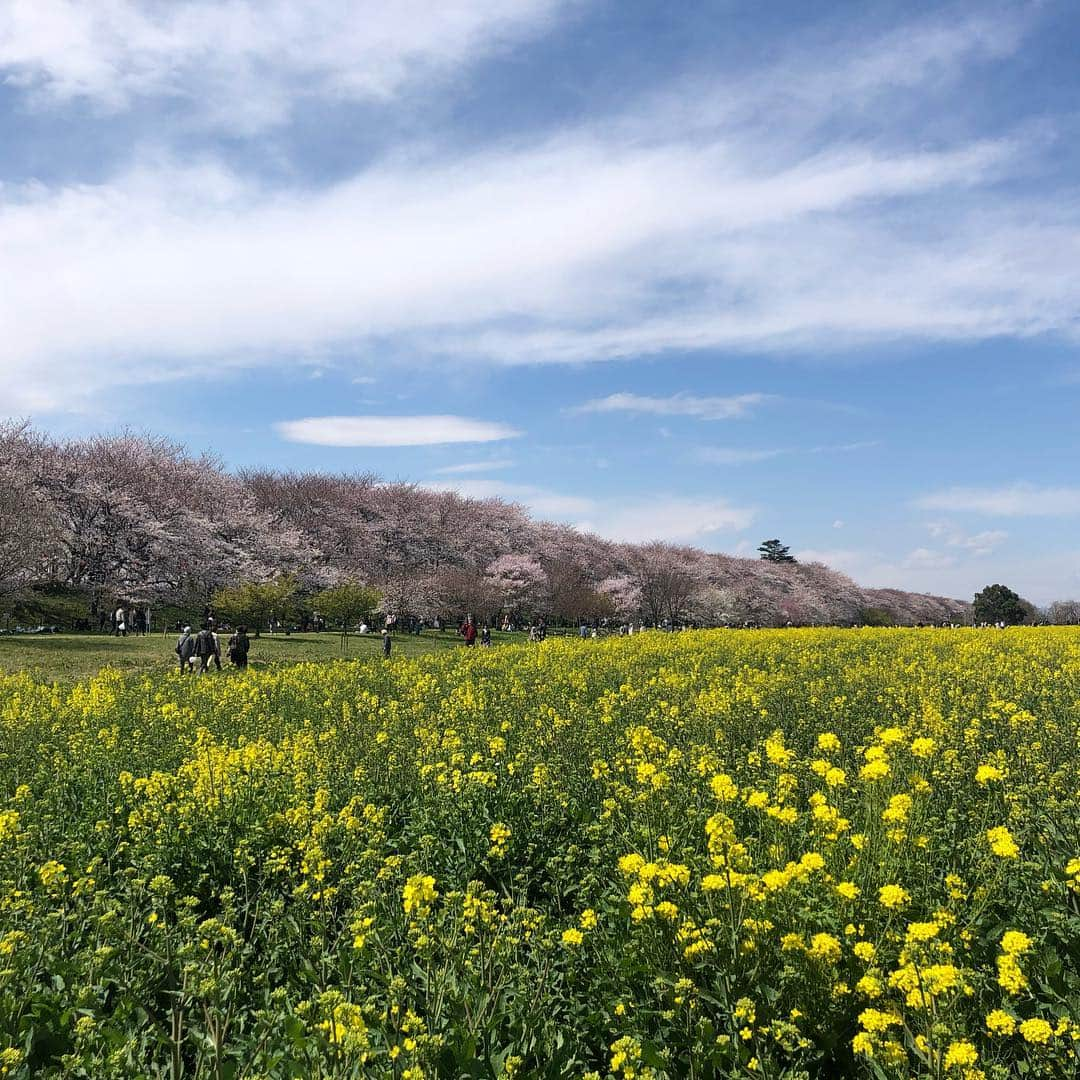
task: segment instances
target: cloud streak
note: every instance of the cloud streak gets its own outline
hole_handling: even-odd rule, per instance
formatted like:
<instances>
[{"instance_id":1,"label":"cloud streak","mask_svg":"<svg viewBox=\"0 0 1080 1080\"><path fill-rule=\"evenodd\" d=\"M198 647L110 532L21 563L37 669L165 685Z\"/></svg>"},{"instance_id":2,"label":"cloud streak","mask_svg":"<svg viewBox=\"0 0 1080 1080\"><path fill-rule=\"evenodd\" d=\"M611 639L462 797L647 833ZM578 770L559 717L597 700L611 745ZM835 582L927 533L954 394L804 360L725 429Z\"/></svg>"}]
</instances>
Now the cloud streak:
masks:
<instances>
[{"instance_id":1,"label":"cloud streak","mask_svg":"<svg viewBox=\"0 0 1080 1080\"><path fill-rule=\"evenodd\" d=\"M737 505L724 498L665 495L661 494L621 498L599 498L560 493L538 486L487 479L427 482L422 486L439 491L452 491L473 498L498 498L521 504L537 515L569 524L617 542L645 542L653 540L700 545L712 549L728 545L732 534L748 528L756 518L757 508Z\"/></svg>"},{"instance_id":2,"label":"cloud streak","mask_svg":"<svg viewBox=\"0 0 1080 1080\"><path fill-rule=\"evenodd\" d=\"M1026 483L1015 483L999 487L955 487L932 493L918 499L915 504L919 509L974 513L1006 517L1037 517L1074 516L1080 514L1080 487L1040 487Z\"/></svg>"},{"instance_id":3,"label":"cloud streak","mask_svg":"<svg viewBox=\"0 0 1080 1080\"><path fill-rule=\"evenodd\" d=\"M735 466L760 462L786 456L810 456L823 454L856 452L880 445L876 439L845 444L816 446L800 448L739 448L705 447L697 451L696 458L706 463L727 466Z\"/></svg>"},{"instance_id":4,"label":"cloud streak","mask_svg":"<svg viewBox=\"0 0 1080 1080\"><path fill-rule=\"evenodd\" d=\"M465 462L433 469L435 475L466 475L487 472L509 468L515 464L511 459L498 459L500 460Z\"/></svg>"},{"instance_id":5,"label":"cloud streak","mask_svg":"<svg viewBox=\"0 0 1080 1080\"><path fill-rule=\"evenodd\" d=\"M250 134L286 121L298 101L309 99L386 102L417 83L434 81L486 54L545 28L564 5L562 0L505 0L496 6L472 0L444 0L435 6L422 0L397 0L391 6L374 0L302 0L228 0L219 3L206 0L111 0L94 4L78 0L9 0L0 11L0 72L6 71L9 84L23 88L40 109L80 99L110 113L125 111L143 99L183 100L196 123Z\"/></svg>"},{"instance_id":6,"label":"cloud streak","mask_svg":"<svg viewBox=\"0 0 1080 1080\"><path fill-rule=\"evenodd\" d=\"M518 436L522 433L505 424L447 415L428 415L424 416L339 416L313 417L280 422L274 426L281 437L291 442L340 447L398 447L500 441Z\"/></svg>"},{"instance_id":7,"label":"cloud streak","mask_svg":"<svg viewBox=\"0 0 1080 1080\"><path fill-rule=\"evenodd\" d=\"M989 17L958 35L948 19L916 25L920 62L898 70L896 35L806 53L733 86L721 82L692 110L661 98L628 104L624 116L467 153L404 145L343 182L320 187L272 188L213 162L181 164L159 152L97 184L0 187L1 408L12 412L72 410L117 387L194 377L209 359L222 371L332 363L340 351L366 362L375 353L399 363L576 363L697 350L834 352L870 342L904 340L969 341L1001 336L1078 335L1073 269L1080 260L1080 206L1073 200L1025 200L1001 182L1027 168L1040 136L1022 131L991 139L956 137L928 148L887 125L898 86L908 96L1016 47L1017 31L998 32ZM10 8L6 63L23 85L54 102L83 97L119 109L141 95L185 93L187 68L203 57L231 100L244 98L231 80L260 79L283 58L282 102L265 106L268 124L296 102L296 74L320 101L394 93L414 76L432 86L436 73L545 25L564 8L553 2L518 0L498 8L457 0L430 20L410 18L411 2L365 27L362 59L353 60L356 28L327 0L310 10L278 0L259 10L250 47L243 31L255 17L252 3L154 5L125 0L102 6L26 0ZM799 124L772 122L775 73L810 87ZM684 396L674 402L615 394L642 412L718 419ZM825 132L840 114L865 123L869 105L889 138Z\"/></svg>"},{"instance_id":8,"label":"cloud streak","mask_svg":"<svg viewBox=\"0 0 1080 1080\"><path fill-rule=\"evenodd\" d=\"M770 399L769 395L754 393L731 396L697 396L681 393L665 397L642 396L630 393L616 393L589 401L570 410L575 413L602 413L625 412L636 415L681 416L704 420L722 420L747 417L755 407Z\"/></svg>"}]
</instances>

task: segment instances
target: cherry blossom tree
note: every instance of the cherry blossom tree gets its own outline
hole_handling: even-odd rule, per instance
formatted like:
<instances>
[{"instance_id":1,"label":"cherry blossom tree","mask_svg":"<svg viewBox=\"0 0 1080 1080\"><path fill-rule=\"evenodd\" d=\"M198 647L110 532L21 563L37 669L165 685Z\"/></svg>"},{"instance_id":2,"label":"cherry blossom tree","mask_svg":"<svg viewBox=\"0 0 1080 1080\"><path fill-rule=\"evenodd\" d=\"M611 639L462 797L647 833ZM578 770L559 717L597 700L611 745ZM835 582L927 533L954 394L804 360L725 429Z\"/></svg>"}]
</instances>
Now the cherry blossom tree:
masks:
<instances>
[{"instance_id":1,"label":"cherry blossom tree","mask_svg":"<svg viewBox=\"0 0 1080 1080\"><path fill-rule=\"evenodd\" d=\"M519 505L496 499L474 499L404 483L383 483L371 473L340 475L248 470L233 475L212 454L195 456L168 440L128 432L65 442L51 440L18 423L0 424L0 592L39 583L66 586L87 599L93 614L117 601L159 601L201 607L219 589L293 579L303 595L350 581L380 591L384 610L397 614L493 615L505 609L523 617L541 614L563 621L640 615L655 623L851 624L871 609L898 623L968 621L970 604L892 589L864 589L829 567L736 558L663 543L619 544L565 525L532 520Z\"/></svg>"}]
</instances>

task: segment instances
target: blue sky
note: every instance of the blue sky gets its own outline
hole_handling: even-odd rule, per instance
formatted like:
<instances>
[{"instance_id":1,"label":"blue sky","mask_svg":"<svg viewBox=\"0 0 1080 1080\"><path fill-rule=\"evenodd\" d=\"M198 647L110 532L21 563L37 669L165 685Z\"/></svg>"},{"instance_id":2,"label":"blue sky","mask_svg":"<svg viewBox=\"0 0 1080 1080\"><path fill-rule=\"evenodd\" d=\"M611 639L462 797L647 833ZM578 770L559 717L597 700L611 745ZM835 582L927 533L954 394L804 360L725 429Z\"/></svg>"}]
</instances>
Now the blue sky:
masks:
<instances>
[{"instance_id":1,"label":"blue sky","mask_svg":"<svg viewBox=\"0 0 1080 1080\"><path fill-rule=\"evenodd\" d=\"M59 435L147 427L240 465L357 470L508 499L621 540L656 537L741 553L772 535L869 583L966 596L989 581L1002 580L1039 602L1079 595L1080 177L1080 16L1070 1L956 3L523 0L378 3L284 0L0 0L0 415L24 416Z\"/></svg>"}]
</instances>

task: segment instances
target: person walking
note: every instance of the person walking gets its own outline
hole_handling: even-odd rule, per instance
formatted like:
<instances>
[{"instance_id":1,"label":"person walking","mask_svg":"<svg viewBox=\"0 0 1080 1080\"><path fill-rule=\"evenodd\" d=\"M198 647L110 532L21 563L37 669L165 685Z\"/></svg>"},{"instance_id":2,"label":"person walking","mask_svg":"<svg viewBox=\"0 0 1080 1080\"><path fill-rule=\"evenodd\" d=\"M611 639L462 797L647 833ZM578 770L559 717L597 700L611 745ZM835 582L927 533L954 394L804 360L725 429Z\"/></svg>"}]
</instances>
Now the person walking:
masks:
<instances>
[{"instance_id":1,"label":"person walking","mask_svg":"<svg viewBox=\"0 0 1080 1080\"><path fill-rule=\"evenodd\" d=\"M477 636L477 631L470 615L460 629L460 632L464 638L466 646L473 647L475 644Z\"/></svg>"},{"instance_id":2,"label":"person walking","mask_svg":"<svg viewBox=\"0 0 1080 1080\"><path fill-rule=\"evenodd\" d=\"M202 675L209 670L209 663L215 655L215 644L213 632L203 623L198 634L195 639L194 655L200 660L198 674ZM217 663L220 670L220 658Z\"/></svg>"},{"instance_id":3,"label":"person walking","mask_svg":"<svg viewBox=\"0 0 1080 1080\"><path fill-rule=\"evenodd\" d=\"M250 647L250 639L248 638L245 625L240 625L237 630L230 638L227 645L228 656L233 666L239 669L246 669L248 662L248 655Z\"/></svg>"},{"instance_id":4,"label":"person walking","mask_svg":"<svg viewBox=\"0 0 1080 1080\"><path fill-rule=\"evenodd\" d=\"M384 658L388 659L391 657L392 645L392 639L387 628L384 627L381 632L382 636L382 646Z\"/></svg>"},{"instance_id":5,"label":"person walking","mask_svg":"<svg viewBox=\"0 0 1080 1080\"><path fill-rule=\"evenodd\" d=\"M191 659L194 654L195 640L192 635L190 626L184 626L175 648L179 661L180 674L183 675L189 672Z\"/></svg>"},{"instance_id":6,"label":"person walking","mask_svg":"<svg viewBox=\"0 0 1080 1080\"><path fill-rule=\"evenodd\" d=\"M491 636L491 632L489 626L483 626L480 637L480 644L484 647L490 647L492 643Z\"/></svg>"},{"instance_id":7,"label":"person walking","mask_svg":"<svg viewBox=\"0 0 1080 1080\"><path fill-rule=\"evenodd\" d=\"M125 610L122 605L117 607L113 617L114 627L114 636L126 636Z\"/></svg>"}]
</instances>

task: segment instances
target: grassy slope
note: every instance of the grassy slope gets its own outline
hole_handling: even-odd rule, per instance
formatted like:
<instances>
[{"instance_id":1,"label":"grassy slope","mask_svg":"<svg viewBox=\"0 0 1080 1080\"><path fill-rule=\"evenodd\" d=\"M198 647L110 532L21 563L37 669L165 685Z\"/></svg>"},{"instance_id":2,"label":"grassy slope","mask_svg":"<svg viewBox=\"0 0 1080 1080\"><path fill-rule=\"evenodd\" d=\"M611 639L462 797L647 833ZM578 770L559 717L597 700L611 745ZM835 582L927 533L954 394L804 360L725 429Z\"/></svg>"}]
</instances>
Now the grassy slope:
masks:
<instances>
[{"instance_id":1,"label":"grassy slope","mask_svg":"<svg viewBox=\"0 0 1080 1080\"><path fill-rule=\"evenodd\" d=\"M92 676L105 666L126 670L158 670L175 665L175 634L120 638L95 634L60 634L54 635L0 637L0 672L29 671L46 680L72 681ZM250 664L257 668L273 663L326 662L342 659L340 635L331 632L319 634L265 635L252 641ZM464 646L459 635L451 631L436 632L429 630L419 637L411 635L393 635L393 655L411 655ZM347 644L348 659L382 656L382 646L380 634L362 636L350 635ZM492 633L495 644L521 640L524 635ZM225 655L226 634L222 639L223 669L230 666Z\"/></svg>"}]
</instances>

